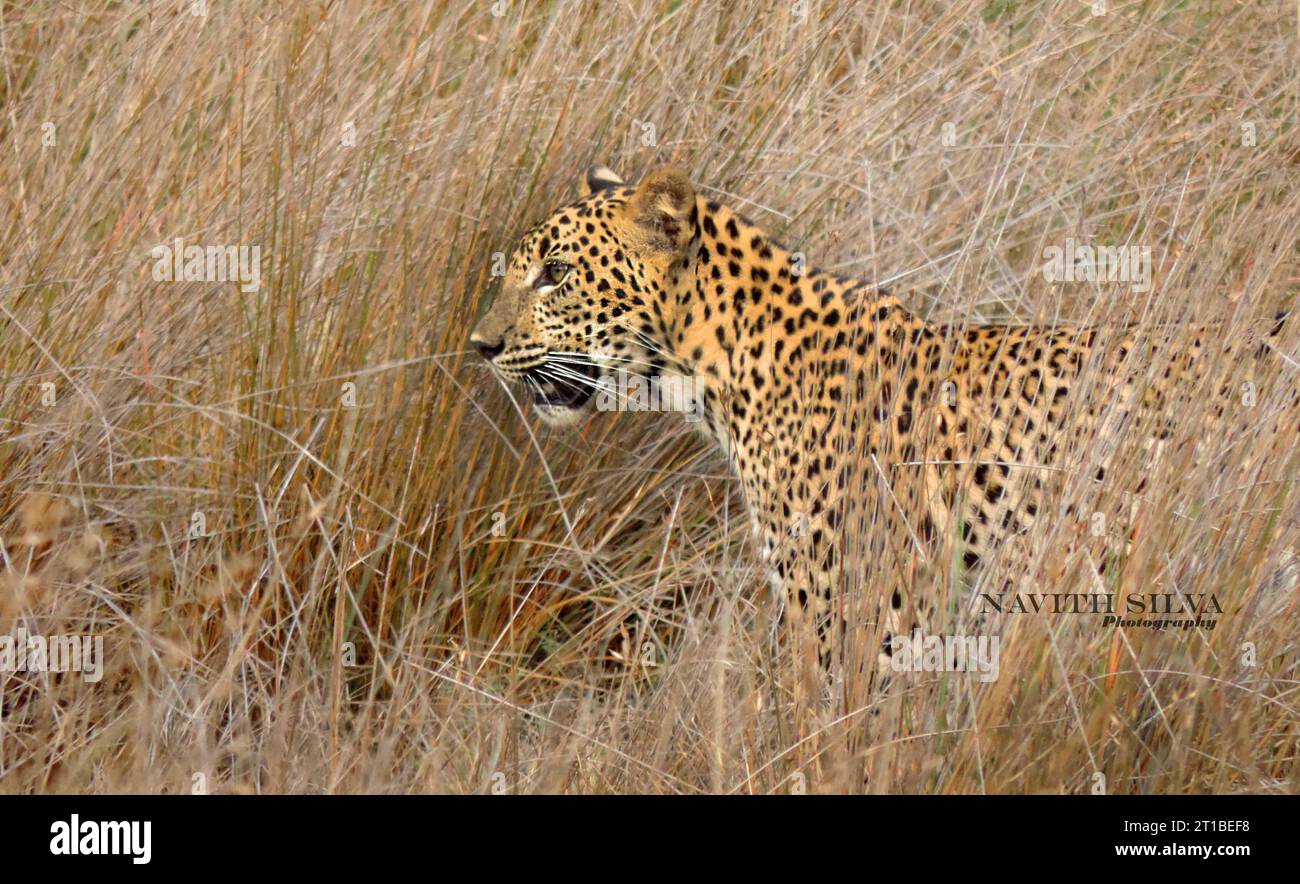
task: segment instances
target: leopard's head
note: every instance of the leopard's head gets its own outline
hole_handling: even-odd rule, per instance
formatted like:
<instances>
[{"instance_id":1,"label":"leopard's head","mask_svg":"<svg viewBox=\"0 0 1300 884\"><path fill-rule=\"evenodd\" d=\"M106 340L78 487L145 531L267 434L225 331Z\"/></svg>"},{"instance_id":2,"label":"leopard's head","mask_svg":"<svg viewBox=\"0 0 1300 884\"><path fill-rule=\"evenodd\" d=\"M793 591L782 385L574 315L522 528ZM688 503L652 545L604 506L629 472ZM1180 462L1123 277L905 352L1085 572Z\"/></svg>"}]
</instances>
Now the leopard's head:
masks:
<instances>
[{"instance_id":1,"label":"leopard's head","mask_svg":"<svg viewBox=\"0 0 1300 884\"><path fill-rule=\"evenodd\" d=\"M651 377L672 363L670 331L697 219L695 193L685 173L675 167L660 167L631 187L607 167L597 166L589 169L582 198L558 209L523 235L511 255L499 292L471 334L471 342L501 377L526 385L538 414L550 424L573 425L588 411L601 383L619 371Z\"/></svg>"}]
</instances>

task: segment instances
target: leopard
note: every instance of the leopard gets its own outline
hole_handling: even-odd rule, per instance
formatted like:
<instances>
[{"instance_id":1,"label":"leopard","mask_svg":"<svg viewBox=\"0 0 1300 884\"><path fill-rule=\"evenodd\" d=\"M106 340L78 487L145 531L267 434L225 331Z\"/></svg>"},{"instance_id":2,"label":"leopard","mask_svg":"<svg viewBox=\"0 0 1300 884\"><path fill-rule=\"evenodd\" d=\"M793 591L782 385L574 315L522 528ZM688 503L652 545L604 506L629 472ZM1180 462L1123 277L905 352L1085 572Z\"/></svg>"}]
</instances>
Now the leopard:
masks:
<instances>
[{"instance_id":1,"label":"leopard","mask_svg":"<svg viewBox=\"0 0 1300 884\"><path fill-rule=\"evenodd\" d=\"M901 538L903 555L924 556L938 544L970 574L991 554L1013 548L1048 513L1047 490L1053 473L1104 427L1142 419L1147 447L1162 445L1179 410L1196 404L1223 416L1257 364L1277 352L1289 311L1278 312L1260 336L1225 342L1211 327L1195 327L1170 341L1124 328L1110 332L1095 325L931 322L906 305L917 295L809 266L802 252L787 248L745 216L695 188L685 170L671 165L653 168L635 185L600 164L588 170L578 199L561 206L518 238L495 296L470 335L470 342L499 378L526 387L537 416L552 426L573 427L587 418L615 375L676 380L680 408L697 413L699 430L721 450L741 488L758 560L787 621L806 639L795 651L824 668L843 655L849 632L845 589L882 554L870 537L880 531ZM902 579L889 598L875 600L878 668L886 665L893 636L926 627L927 601L909 594ZM1096 444L1086 466L1102 482L1114 452ZM1294 392L1273 429L1297 426ZM1206 383L1217 387L1217 400L1201 402Z\"/></svg>"}]
</instances>

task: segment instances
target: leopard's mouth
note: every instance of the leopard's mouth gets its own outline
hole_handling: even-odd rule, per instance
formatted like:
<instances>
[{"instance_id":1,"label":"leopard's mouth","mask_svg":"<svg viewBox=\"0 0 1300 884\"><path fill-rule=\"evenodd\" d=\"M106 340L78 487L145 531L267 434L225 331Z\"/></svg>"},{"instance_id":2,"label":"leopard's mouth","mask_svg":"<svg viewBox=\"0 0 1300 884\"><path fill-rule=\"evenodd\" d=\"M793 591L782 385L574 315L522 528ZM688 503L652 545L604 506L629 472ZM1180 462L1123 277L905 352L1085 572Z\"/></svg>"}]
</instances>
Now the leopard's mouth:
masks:
<instances>
[{"instance_id":1,"label":"leopard's mouth","mask_svg":"<svg viewBox=\"0 0 1300 884\"><path fill-rule=\"evenodd\" d=\"M524 379L535 407L544 412L582 409L593 397L597 391L598 367L591 361L566 358L564 362L549 361L525 374Z\"/></svg>"}]
</instances>

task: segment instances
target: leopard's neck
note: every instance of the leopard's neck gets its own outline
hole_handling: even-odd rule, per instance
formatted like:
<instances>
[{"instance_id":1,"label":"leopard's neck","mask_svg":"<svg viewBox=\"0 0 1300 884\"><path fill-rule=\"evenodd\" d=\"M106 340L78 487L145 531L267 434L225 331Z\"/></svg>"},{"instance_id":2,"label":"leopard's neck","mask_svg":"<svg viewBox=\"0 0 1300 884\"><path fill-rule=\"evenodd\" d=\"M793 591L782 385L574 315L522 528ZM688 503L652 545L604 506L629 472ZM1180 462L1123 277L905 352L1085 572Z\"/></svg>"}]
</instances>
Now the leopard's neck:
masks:
<instances>
[{"instance_id":1,"label":"leopard's neck","mask_svg":"<svg viewBox=\"0 0 1300 884\"><path fill-rule=\"evenodd\" d=\"M675 303L669 304L661 331L669 368L695 381L710 435L735 458L734 445L762 432L764 402L788 401L799 392L786 389L799 374L800 364L811 364L842 348L848 331L864 318L875 326L919 323L896 300L863 281L812 268L801 252L789 250L729 208L699 196L695 234L682 263L671 272L666 290Z\"/></svg>"}]
</instances>

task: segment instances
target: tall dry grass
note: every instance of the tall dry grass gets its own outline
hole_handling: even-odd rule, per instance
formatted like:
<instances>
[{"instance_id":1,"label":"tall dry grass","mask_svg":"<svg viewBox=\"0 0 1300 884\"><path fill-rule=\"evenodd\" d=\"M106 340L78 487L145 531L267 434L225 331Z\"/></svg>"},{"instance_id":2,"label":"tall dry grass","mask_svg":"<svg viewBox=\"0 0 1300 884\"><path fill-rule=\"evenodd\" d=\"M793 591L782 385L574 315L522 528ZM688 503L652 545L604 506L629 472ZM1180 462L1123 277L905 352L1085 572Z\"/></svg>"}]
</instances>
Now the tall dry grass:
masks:
<instances>
[{"instance_id":1,"label":"tall dry grass","mask_svg":"<svg viewBox=\"0 0 1300 884\"><path fill-rule=\"evenodd\" d=\"M856 687L827 704L797 702L725 463L672 415L601 416L576 435L544 430L466 352L467 333L492 287L493 254L576 189L581 168L604 160L631 177L664 160L686 165L701 187L828 267L912 288L911 307L937 320L1132 323L1149 335L1194 319L1239 336L1297 294L1297 16L1293 3L1108 2L1102 16L1082 2L737 3L220 3L65 3L0 3L0 540L0 629L105 636L104 678L0 672L0 790L9 791L382 791L762 792L871 790L916 792L1087 792L1163 792L1296 791L1298 617L1284 571L1298 541L1295 440L1262 437L1270 416L1300 374L1276 357L1245 436L1219 434L1195 411L1177 415L1173 452L1200 440L1200 456L1145 462L1132 432L1106 440L1122 454L1104 484L1067 480L1053 506L1112 512L1134 545L1111 579L1124 591L1216 592L1227 610L1213 632L1116 634L1083 617L1020 617L993 684L952 676L913 680L877 715ZM1152 246L1156 285L1146 294L1115 285L1049 285L1037 271L1043 246L1067 239ZM1031 579L1043 593L1090 592L1093 571L1072 543L1080 520L1052 517L1033 531L1030 561L995 561L987 579ZM262 286L154 280L150 249L180 237L188 244L260 246ZM872 572L855 592L889 592L897 575ZM648 646L617 660L629 625Z\"/></svg>"}]
</instances>

